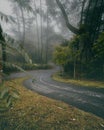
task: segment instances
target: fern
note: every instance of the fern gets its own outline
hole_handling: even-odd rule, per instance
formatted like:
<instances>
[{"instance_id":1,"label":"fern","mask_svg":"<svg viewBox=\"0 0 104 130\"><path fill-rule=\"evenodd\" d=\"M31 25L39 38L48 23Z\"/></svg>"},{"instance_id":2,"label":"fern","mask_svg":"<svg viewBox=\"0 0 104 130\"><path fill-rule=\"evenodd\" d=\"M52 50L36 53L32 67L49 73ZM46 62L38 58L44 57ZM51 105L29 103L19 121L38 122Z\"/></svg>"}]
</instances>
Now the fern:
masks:
<instances>
[{"instance_id":1,"label":"fern","mask_svg":"<svg viewBox=\"0 0 104 130\"><path fill-rule=\"evenodd\" d=\"M17 89L12 88L12 90L10 86L9 87L7 86L6 88L4 84L1 84L2 88L3 88L0 92L1 92L0 95L0 110L1 112L9 109L12 105L15 100L19 98L19 93L15 90ZM5 42L1 41L0 42L2 44L6 45L6 48L8 49L5 50L7 54L8 53L12 55L19 54L23 57L24 57L25 61L28 63L32 64L32 61L28 54L23 48L19 42L13 39L8 35L6 33L5 38ZM18 65L14 63L4 62L0 61L0 62L3 66L4 63L7 67L10 67L15 68L26 73L27 75L27 72L19 66ZM4 77L5 80L6 74L4 74L1 70L0 73L1 77Z\"/></svg>"},{"instance_id":2,"label":"fern","mask_svg":"<svg viewBox=\"0 0 104 130\"><path fill-rule=\"evenodd\" d=\"M6 22L10 21L15 22L14 18L12 16L4 14L5 13L0 12L0 17L1 21L5 21Z\"/></svg>"},{"instance_id":3,"label":"fern","mask_svg":"<svg viewBox=\"0 0 104 130\"><path fill-rule=\"evenodd\" d=\"M7 45L5 46L12 50L13 53L20 54L23 58L24 56L25 61L28 63L32 64L32 61L30 57L23 47L21 43L12 38L10 38L12 37L7 34L4 34L5 40L5 42L1 41L0 42L1 43ZM10 53L12 52L6 51L9 53ZM12 55L13 55L14 54L12 54Z\"/></svg>"},{"instance_id":4,"label":"fern","mask_svg":"<svg viewBox=\"0 0 104 130\"><path fill-rule=\"evenodd\" d=\"M12 54L10 55L20 54L23 58L24 56L25 61L28 63L32 64L32 61L28 54L24 49L21 43L12 38L7 34L3 34L2 32L2 28L0 23L0 30L1 28L0 32L1 30L0 35L3 37L0 39L0 43L3 47L4 44L6 46L6 50L2 50L5 51L7 53ZM13 100L14 101L19 98L19 94L17 90L10 86L5 86L4 83L1 83L0 86L0 111L4 111L8 109L13 104ZM4 14L5 13L0 12L0 17L1 21L10 22L10 21L15 22L15 20L12 16ZM4 65L9 66L10 66L14 68L17 68L18 70L26 72L26 71L16 64L7 62L5 61L0 61L0 65L6 64ZM1 75L0 79L1 78L6 76L2 71L1 69L0 71L0 77ZM33 10L28 6L27 8L26 6L24 7L28 9L29 10Z\"/></svg>"},{"instance_id":5,"label":"fern","mask_svg":"<svg viewBox=\"0 0 104 130\"><path fill-rule=\"evenodd\" d=\"M5 86L3 83L0 87L3 89L1 89L0 98L0 111L2 111L7 110L11 105L12 107L13 101L14 101L18 99L19 99L19 95L18 91L15 91L17 90L9 86Z\"/></svg>"}]
</instances>

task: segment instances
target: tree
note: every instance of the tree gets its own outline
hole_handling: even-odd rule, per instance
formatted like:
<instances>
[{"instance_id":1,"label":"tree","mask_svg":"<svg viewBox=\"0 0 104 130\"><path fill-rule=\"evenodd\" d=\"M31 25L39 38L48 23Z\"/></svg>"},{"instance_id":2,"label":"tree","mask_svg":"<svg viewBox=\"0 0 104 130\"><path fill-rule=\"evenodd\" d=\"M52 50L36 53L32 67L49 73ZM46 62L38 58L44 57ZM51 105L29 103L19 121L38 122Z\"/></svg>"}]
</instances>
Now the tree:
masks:
<instances>
[{"instance_id":1,"label":"tree","mask_svg":"<svg viewBox=\"0 0 104 130\"><path fill-rule=\"evenodd\" d=\"M25 13L24 13L24 10L28 11L29 12L34 10L32 10L31 6L30 6L30 0L13 0L14 3L16 3L18 6L21 12L21 18L22 18L22 27L23 27L23 37L22 37L22 46L24 46L24 43L25 43L25 36L26 34L25 33L26 33L26 22L25 22ZM17 21L19 25L19 21ZM17 17L18 18L18 17ZM17 19L18 20L18 19Z\"/></svg>"},{"instance_id":2,"label":"tree","mask_svg":"<svg viewBox=\"0 0 104 130\"><path fill-rule=\"evenodd\" d=\"M42 8L42 0L40 0L40 24L41 28L40 26L41 38L40 37L41 41L41 51L40 54L41 52L40 57L41 65L43 62L43 56L42 58L43 52L43 22L42 15L43 15Z\"/></svg>"},{"instance_id":3,"label":"tree","mask_svg":"<svg viewBox=\"0 0 104 130\"><path fill-rule=\"evenodd\" d=\"M2 69L4 73L6 72L6 68L5 63L7 58L6 53L6 48L5 39L3 35L3 32L2 27L0 22L0 42L2 49ZM6 22L10 21L14 22L14 20L12 16L5 15L4 13L0 12L0 17L2 21Z\"/></svg>"},{"instance_id":4,"label":"tree","mask_svg":"<svg viewBox=\"0 0 104 130\"><path fill-rule=\"evenodd\" d=\"M39 28L38 19L37 12L38 8L37 10L36 0L32 1L34 2L34 6L35 10L34 12L36 23L36 28L37 34L36 32L37 36L38 40L37 38L38 42L37 45L38 43L38 48L37 52L39 53L37 55L38 59L38 63L40 59L40 49L39 36Z\"/></svg>"},{"instance_id":5,"label":"tree","mask_svg":"<svg viewBox=\"0 0 104 130\"><path fill-rule=\"evenodd\" d=\"M18 43L8 35L6 33L4 37L3 32L1 25L0 23L0 43L2 47L2 67L3 73L6 73L7 72L6 65L10 63L7 63L7 56L6 52L7 54L7 49L5 48L9 48L8 47L14 50L19 53L23 56L24 54L24 56L28 61L30 64L31 60L28 55L23 49L20 45L19 47L20 44ZM2 22L6 22L10 21L15 22L15 21L12 16L10 16L6 15L1 12L0 11L1 20L5 20ZM14 43L16 42L18 45L19 46L15 45L17 46L14 45L15 47L12 46L7 43L10 43L11 41L13 46L13 42ZM16 65L12 65L14 66L18 68L20 68ZM6 36L6 40L5 38ZM17 50L18 48L18 52ZM10 41L7 41L8 40ZM8 52L9 54L9 51Z\"/></svg>"},{"instance_id":6,"label":"tree","mask_svg":"<svg viewBox=\"0 0 104 130\"><path fill-rule=\"evenodd\" d=\"M19 14L18 5L17 4L13 4L14 8L13 6L13 12L16 16L16 23L15 21L14 26L15 28L13 28L13 25L12 28L13 32L16 32L16 36L17 35L19 40L23 39L22 38L22 36L21 38L22 34L21 27L22 29L21 25L20 12ZM15 29L16 27L18 28L16 29Z\"/></svg>"},{"instance_id":7,"label":"tree","mask_svg":"<svg viewBox=\"0 0 104 130\"><path fill-rule=\"evenodd\" d=\"M102 32L99 36L96 42L93 46L94 58L93 57L91 64L92 62L94 69L95 67L95 73L96 77L103 80L104 78L104 32ZM97 72L97 76L96 74Z\"/></svg>"},{"instance_id":8,"label":"tree","mask_svg":"<svg viewBox=\"0 0 104 130\"><path fill-rule=\"evenodd\" d=\"M104 23L102 26L102 20L104 17L104 1L102 0L94 0L96 1L91 0L87 1L89 0L83 0L82 2L82 6L81 17L80 24L79 28L76 28L70 24L70 22L68 18L68 15L63 5L60 1L61 0L56 0L56 2L61 10L67 26L69 30L70 30L74 33L78 35L82 35L83 38L83 35L87 35L87 37L85 41L84 39L83 45L82 54L84 53L89 55L90 58L92 54L92 47L94 42L97 38L99 34L103 29L104 25L103 27ZM93 15L94 14L96 15Z\"/></svg>"},{"instance_id":9,"label":"tree","mask_svg":"<svg viewBox=\"0 0 104 130\"><path fill-rule=\"evenodd\" d=\"M65 71L66 65L69 63L71 55L71 51L69 47L67 46L62 47L64 46L57 46L53 54L53 59L56 64L61 66L62 68L62 70L63 68L62 73L63 75L63 70Z\"/></svg>"},{"instance_id":10,"label":"tree","mask_svg":"<svg viewBox=\"0 0 104 130\"><path fill-rule=\"evenodd\" d=\"M0 42L2 49L2 69L4 73L6 72L6 68L5 64L6 60L6 44L4 44L5 40L3 36L3 33L1 25L0 26Z\"/></svg>"},{"instance_id":11,"label":"tree","mask_svg":"<svg viewBox=\"0 0 104 130\"><path fill-rule=\"evenodd\" d=\"M63 6L59 0L56 0L57 3L62 12L64 18L66 23L66 25L70 31L71 31L76 34L79 34L79 29L78 29L71 25L69 21L68 16Z\"/></svg>"}]
</instances>

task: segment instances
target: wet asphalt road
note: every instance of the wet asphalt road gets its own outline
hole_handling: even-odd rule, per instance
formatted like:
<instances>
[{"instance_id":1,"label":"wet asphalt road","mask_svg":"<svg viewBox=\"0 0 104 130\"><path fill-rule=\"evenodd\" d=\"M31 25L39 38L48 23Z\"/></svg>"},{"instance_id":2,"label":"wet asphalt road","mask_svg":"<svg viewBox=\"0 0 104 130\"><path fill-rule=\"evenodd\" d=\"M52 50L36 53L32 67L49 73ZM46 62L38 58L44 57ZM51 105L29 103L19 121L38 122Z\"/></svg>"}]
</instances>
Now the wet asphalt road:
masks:
<instances>
[{"instance_id":1,"label":"wet asphalt road","mask_svg":"<svg viewBox=\"0 0 104 130\"><path fill-rule=\"evenodd\" d=\"M103 88L99 88L83 87L73 85L64 83L62 83L55 81L51 78L51 75L57 70L37 70L35 71L31 71L27 72L32 76L32 78L25 81L24 84L27 88L39 93L39 94L55 99L63 101L71 105L87 112L93 113L94 114L102 118L104 118L104 90ZM18 73L16 74L12 74L11 77L22 77L26 75L23 73Z\"/></svg>"}]
</instances>

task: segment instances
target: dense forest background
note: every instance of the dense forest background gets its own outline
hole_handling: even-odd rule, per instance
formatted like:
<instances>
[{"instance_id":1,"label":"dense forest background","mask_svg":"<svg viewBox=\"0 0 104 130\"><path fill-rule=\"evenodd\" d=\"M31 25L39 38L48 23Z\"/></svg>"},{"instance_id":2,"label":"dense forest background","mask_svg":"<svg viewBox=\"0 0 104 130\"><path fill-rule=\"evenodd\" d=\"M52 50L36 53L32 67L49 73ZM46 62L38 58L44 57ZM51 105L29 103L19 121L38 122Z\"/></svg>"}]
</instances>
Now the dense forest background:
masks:
<instances>
[{"instance_id":1,"label":"dense forest background","mask_svg":"<svg viewBox=\"0 0 104 130\"><path fill-rule=\"evenodd\" d=\"M25 68L30 69L34 68L34 65L41 64L47 64L54 61L57 64L62 66L63 70L63 74L73 77L75 79L81 79L85 78L90 79L103 80L104 78L104 19L104 1L102 0L52 0L54 1L48 0L9 0L11 11L12 9L12 14L8 15L3 13L5 12L0 12L0 46L1 44L0 51L0 57L1 67L4 73L15 68L20 68L17 66L21 66ZM9 25L7 27L9 31L5 32L5 25Z\"/></svg>"},{"instance_id":2,"label":"dense forest background","mask_svg":"<svg viewBox=\"0 0 104 130\"><path fill-rule=\"evenodd\" d=\"M78 1L82 3L81 4L78 9L78 10L81 9L80 14L80 20L79 20L77 28L76 27L71 25L69 21L67 10L68 10L68 4L62 3L58 0L56 0L61 10L67 25L68 29L72 31L75 34L71 40L65 40L60 46L56 48L56 50L54 54L54 59L58 65L59 64L62 65L64 72L72 76L75 80L75 78L79 79L84 78L91 79L104 80L104 60L103 62L104 56L104 1L102 0L88 0Z\"/></svg>"}]
</instances>

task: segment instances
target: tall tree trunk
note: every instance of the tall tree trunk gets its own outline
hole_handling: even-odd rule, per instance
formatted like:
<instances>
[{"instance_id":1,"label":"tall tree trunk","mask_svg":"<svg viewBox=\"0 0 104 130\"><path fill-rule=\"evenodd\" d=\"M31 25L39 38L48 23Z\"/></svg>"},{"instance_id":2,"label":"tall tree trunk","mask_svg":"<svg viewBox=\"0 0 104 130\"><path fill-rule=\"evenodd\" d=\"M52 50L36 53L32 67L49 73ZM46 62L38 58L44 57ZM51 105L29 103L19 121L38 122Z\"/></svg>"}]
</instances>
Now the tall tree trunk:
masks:
<instances>
[{"instance_id":1,"label":"tall tree trunk","mask_svg":"<svg viewBox=\"0 0 104 130\"><path fill-rule=\"evenodd\" d=\"M83 24L83 13L86 1L87 0L83 0L82 2L82 6L81 17L80 24Z\"/></svg>"},{"instance_id":2,"label":"tall tree trunk","mask_svg":"<svg viewBox=\"0 0 104 130\"><path fill-rule=\"evenodd\" d=\"M103 23L103 27L102 25L103 29L101 30L102 18L102 17L104 10L104 0L101 0L100 3L100 7L99 14L97 18L98 19L96 27L97 27L97 32L95 32L95 37L98 36L98 35L100 31L104 30L104 20Z\"/></svg>"},{"instance_id":3,"label":"tall tree trunk","mask_svg":"<svg viewBox=\"0 0 104 130\"><path fill-rule=\"evenodd\" d=\"M6 67L5 63L7 58L6 55L6 44L4 44L5 40L2 34L3 33L1 25L0 26L0 40L4 43L1 43L2 49L1 47L2 51L2 67L3 73L6 73Z\"/></svg>"},{"instance_id":4,"label":"tall tree trunk","mask_svg":"<svg viewBox=\"0 0 104 130\"><path fill-rule=\"evenodd\" d=\"M39 27L38 23L37 12L36 13L35 17L36 15L36 28L37 32L38 44L38 52L37 50L38 56L38 63L40 59L40 49L39 36ZM36 4L36 1L34 0L34 4L35 10L35 12L37 8Z\"/></svg>"},{"instance_id":5,"label":"tall tree trunk","mask_svg":"<svg viewBox=\"0 0 104 130\"><path fill-rule=\"evenodd\" d=\"M49 37L47 36L49 36L48 32L49 34L48 29L49 25L48 16L48 8L47 11L47 25L46 38L46 65L48 61L48 49Z\"/></svg>"},{"instance_id":6,"label":"tall tree trunk","mask_svg":"<svg viewBox=\"0 0 104 130\"><path fill-rule=\"evenodd\" d=\"M22 19L23 25L23 34L22 41L22 45L24 48L25 38L25 21L23 9L24 8L20 7Z\"/></svg>"},{"instance_id":7,"label":"tall tree trunk","mask_svg":"<svg viewBox=\"0 0 104 130\"><path fill-rule=\"evenodd\" d=\"M42 36L42 30L43 32L42 28L43 24L42 19L42 0L40 0L40 22L41 30L40 28L41 34L41 53L40 51L41 55L41 65L43 61L43 43L42 39L43 41Z\"/></svg>"},{"instance_id":8,"label":"tall tree trunk","mask_svg":"<svg viewBox=\"0 0 104 130\"><path fill-rule=\"evenodd\" d=\"M19 36L19 39L21 39L21 31L20 20L18 14L19 16L17 9L18 7L16 5L16 12L15 10L16 15L17 23Z\"/></svg>"},{"instance_id":9,"label":"tall tree trunk","mask_svg":"<svg viewBox=\"0 0 104 130\"><path fill-rule=\"evenodd\" d=\"M73 66L74 64L73 74L73 78L76 79L76 58L74 58L74 62Z\"/></svg>"}]
</instances>

